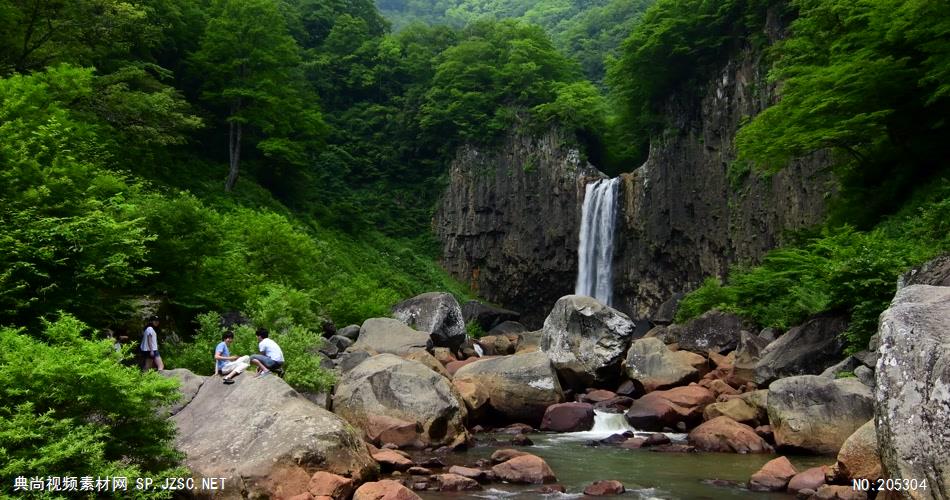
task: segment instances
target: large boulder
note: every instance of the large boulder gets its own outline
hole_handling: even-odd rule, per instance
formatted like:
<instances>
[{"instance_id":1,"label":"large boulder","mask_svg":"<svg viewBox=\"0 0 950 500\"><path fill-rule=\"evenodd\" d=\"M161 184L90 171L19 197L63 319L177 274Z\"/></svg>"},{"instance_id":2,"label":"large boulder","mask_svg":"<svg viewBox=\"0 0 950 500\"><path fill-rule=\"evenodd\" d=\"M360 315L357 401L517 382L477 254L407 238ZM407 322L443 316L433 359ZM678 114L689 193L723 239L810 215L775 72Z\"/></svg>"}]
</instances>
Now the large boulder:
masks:
<instances>
[{"instance_id":1,"label":"large boulder","mask_svg":"<svg viewBox=\"0 0 950 500\"><path fill-rule=\"evenodd\" d=\"M363 351L375 353L388 353L402 356L419 351L425 351L430 339L427 333L412 329L400 321L389 318L373 318L365 320L361 327L356 342L346 350L351 351Z\"/></svg>"},{"instance_id":2,"label":"large boulder","mask_svg":"<svg viewBox=\"0 0 950 500\"><path fill-rule=\"evenodd\" d=\"M781 491L785 490L790 481L798 472L786 457L781 456L768 462L758 471L752 475L748 486L750 491Z\"/></svg>"},{"instance_id":3,"label":"large boulder","mask_svg":"<svg viewBox=\"0 0 950 500\"><path fill-rule=\"evenodd\" d=\"M382 480L375 482L369 482L361 485L355 492L351 500L422 500L419 496L399 482L394 480Z\"/></svg>"},{"instance_id":4,"label":"large boulder","mask_svg":"<svg viewBox=\"0 0 950 500\"><path fill-rule=\"evenodd\" d=\"M705 422L691 431L688 435L688 443L701 451L743 453L767 453L773 450L750 426L739 423L725 416L721 416Z\"/></svg>"},{"instance_id":5,"label":"large boulder","mask_svg":"<svg viewBox=\"0 0 950 500\"><path fill-rule=\"evenodd\" d=\"M854 378L832 380L814 375L805 375L781 379L770 384L767 403L770 423L778 447L823 454L836 454L846 439L873 416L873 396L869 388Z\"/></svg>"},{"instance_id":6,"label":"large boulder","mask_svg":"<svg viewBox=\"0 0 950 500\"><path fill-rule=\"evenodd\" d=\"M880 316L880 355L876 371L875 417L877 421L877 437L886 476L893 479L927 480L929 489L912 492L915 498L936 498L950 494L950 416L950 287L915 285L899 290L889 308Z\"/></svg>"},{"instance_id":7,"label":"large boulder","mask_svg":"<svg viewBox=\"0 0 950 500\"><path fill-rule=\"evenodd\" d=\"M684 358L669 350L662 340L658 338L642 338L632 342L627 354L624 368L629 379L639 382L645 391L649 392L659 389L665 389L699 380L701 372Z\"/></svg>"},{"instance_id":8,"label":"large boulder","mask_svg":"<svg viewBox=\"0 0 950 500\"><path fill-rule=\"evenodd\" d=\"M447 347L456 352L466 338L466 331L462 311L454 296L448 293L430 292L408 299L397 304L392 307L392 313L394 318L417 330L429 333L434 345L438 347Z\"/></svg>"},{"instance_id":9,"label":"large boulder","mask_svg":"<svg viewBox=\"0 0 950 500\"><path fill-rule=\"evenodd\" d=\"M488 395L488 406L507 420L538 425L544 412L548 406L564 401L564 396L556 373L548 356L542 352L533 352L479 360L461 367L454 373L454 380L462 382L467 381L485 389Z\"/></svg>"},{"instance_id":10,"label":"large boulder","mask_svg":"<svg viewBox=\"0 0 950 500\"><path fill-rule=\"evenodd\" d=\"M205 382L207 377L197 375L186 369L173 369L160 372L161 375L169 378L175 378L180 382L179 391L181 394L181 398L168 408L168 415L174 415L178 413L194 399L201 387Z\"/></svg>"},{"instance_id":11,"label":"large boulder","mask_svg":"<svg viewBox=\"0 0 950 500\"><path fill-rule=\"evenodd\" d=\"M755 379L755 370L763 352L770 342L764 338L752 334L746 331L741 331L740 337L733 364L733 376L736 380L744 382L753 382Z\"/></svg>"},{"instance_id":12,"label":"large boulder","mask_svg":"<svg viewBox=\"0 0 950 500\"><path fill-rule=\"evenodd\" d=\"M540 347L550 358L558 372L567 383L577 388L583 388L594 384L601 385L616 381L620 374L620 367L629 346L635 325L626 315L589 297L574 295L568 295L558 300L545 321L541 336Z\"/></svg>"},{"instance_id":13,"label":"large boulder","mask_svg":"<svg viewBox=\"0 0 950 500\"><path fill-rule=\"evenodd\" d=\"M702 418L704 408L715 401L715 395L706 388L695 384L688 386L675 388L663 391L656 391L649 393L635 401L624 415L629 424L639 430L652 431L660 431L666 428L676 428L678 423L685 423L688 427L699 422Z\"/></svg>"},{"instance_id":14,"label":"large boulder","mask_svg":"<svg viewBox=\"0 0 950 500\"><path fill-rule=\"evenodd\" d=\"M768 345L761 353L755 368L754 382L762 387L779 378L801 375L817 375L840 360L845 345L841 335L847 327L846 319L839 316L817 316L792 329Z\"/></svg>"},{"instance_id":15,"label":"large boulder","mask_svg":"<svg viewBox=\"0 0 950 500\"><path fill-rule=\"evenodd\" d=\"M512 458L492 467L492 471L498 479L513 483L540 484L552 482L557 480L552 470L544 460L534 455L526 454Z\"/></svg>"},{"instance_id":16,"label":"large boulder","mask_svg":"<svg viewBox=\"0 0 950 500\"><path fill-rule=\"evenodd\" d=\"M374 415L383 415L410 422L417 422L420 426L419 440L426 445L441 445L458 444L467 440L467 432L464 425L467 412L460 396L449 380L422 364L390 354L381 354L367 360L343 375L338 384L333 401L333 408L336 413L358 428L367 429L370 417Z\"/></svg>"},{"instance_id":17,"label":"large boulder","mask_svg":"<svg viewBox=\"0 0 950 500\"><path fill-rule=\"evenodd\" d=\"M506 309L482 303L482 302L472 300L465 303L462 307L463 320L466 324L473 321L481 327L483 331L487 332L499 325L506 322L517 322L520 318L520 313Z\"/></svg>"},{"instance_id":18,"label":"large boulder","mask_svg":"<svg viewBox=\"0 0 950 500\"><path fill-rule=\"evenodd\" d=\"M713 310L683 324L676 324L668 326L662 334L663 340L668 343L677 343L681 349L702 353L710 351L723 352L734 350L737 346L742 328L742 319L735 315Z\"/></svg>"},{"instance_id":19,"label":"large boulder","mask_svg":"<svg viewBox=\"0 0 950 500\"><path fill-rule=\"evenodd\" d=\"M342 419L308 401L278 377L236 377L234 384L204 383L192 400L171 419L177 427L176 447L185 454L184 463L196 477L226 477L225 498L241 498L242 489L252 496L287 497L306 492L313 471L322 470L360 480L373 479L378 473L378 466L368 453L360 435Z\"/></svg>"},{"instance_id":20,"label":"large boulder","mask_svg":"<svg viewBox=\"0 0 950 500\"><path fill-rule=\"evenodd\" d=\"M590 403L572 402L552 405L547 408L542 420L541 429L558 432L574 432L590 430L593 426L594 422L594 408Z\"/></svg>"},{"instance_id":21,"label":"large boulder","mask_svg":"<svg viewBox=\"0 0 950 500\"><path fill-rule=\"evenodd\" d=\"M854 479L866 479L873 482L882 477L882 467L878 445L874 420L872 419L855 431L844 443L839 451L834 469L836 476L844 482L849 482Z\"/></svg>"},{"instance_id":22,"label":"large boulder","mask_svg":"<svg viewBox=\"0 0 950 500\"><path fill-rule=\"evenodd\" d=\"M726 416L738 422L754 427L767 423L761 420L758 409L749 404L741 398L734 398L724 401L711 404L705 407L703 415L705 420L709 420L721 416Z\"/></svg>"}]
</instances>

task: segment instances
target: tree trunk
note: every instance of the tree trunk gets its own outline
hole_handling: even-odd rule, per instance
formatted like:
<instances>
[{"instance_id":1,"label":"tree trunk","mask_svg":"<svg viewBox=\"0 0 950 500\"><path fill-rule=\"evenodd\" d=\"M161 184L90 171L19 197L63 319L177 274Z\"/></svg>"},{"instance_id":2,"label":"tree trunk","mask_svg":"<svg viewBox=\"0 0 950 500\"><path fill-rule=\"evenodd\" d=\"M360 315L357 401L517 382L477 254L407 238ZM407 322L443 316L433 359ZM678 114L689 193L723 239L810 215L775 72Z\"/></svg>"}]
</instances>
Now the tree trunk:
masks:
<instances>
[{"instance_id":1,"label":"tree trunk","mask_svg":"<svg viewBox=\"0 0 950 500\"><path fill-rule=\"evenodd\" d=\"M225 186L225 192L231 192L238 179L240 158L242 131L242 124L238 121L232 120L229 125L229 171ZM240 108L240 103L233 107L232 118Z\"/></svg>"}]
</instances>

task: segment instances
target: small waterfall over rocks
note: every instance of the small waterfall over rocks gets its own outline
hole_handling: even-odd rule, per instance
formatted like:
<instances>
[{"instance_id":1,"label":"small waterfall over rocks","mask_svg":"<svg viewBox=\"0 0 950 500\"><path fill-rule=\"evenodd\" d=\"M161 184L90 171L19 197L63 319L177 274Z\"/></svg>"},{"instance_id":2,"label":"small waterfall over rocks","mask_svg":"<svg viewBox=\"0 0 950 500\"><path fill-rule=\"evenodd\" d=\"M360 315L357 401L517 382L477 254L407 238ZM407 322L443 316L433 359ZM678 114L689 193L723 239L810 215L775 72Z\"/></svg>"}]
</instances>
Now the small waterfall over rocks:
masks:
<instances>
[{"instance_id":1,"label":"small waterfall over rocks","mask_svg":"<svg viewBox=\"0 0 950 500\"><path fill-rule=\"evenodd\" d=\"M612 305L612 265L617 207L620 178L601 180L587 184L584 198L578 252L578 271L575 294L592 297L605 304Z\"/></svg>"}]
</instances>

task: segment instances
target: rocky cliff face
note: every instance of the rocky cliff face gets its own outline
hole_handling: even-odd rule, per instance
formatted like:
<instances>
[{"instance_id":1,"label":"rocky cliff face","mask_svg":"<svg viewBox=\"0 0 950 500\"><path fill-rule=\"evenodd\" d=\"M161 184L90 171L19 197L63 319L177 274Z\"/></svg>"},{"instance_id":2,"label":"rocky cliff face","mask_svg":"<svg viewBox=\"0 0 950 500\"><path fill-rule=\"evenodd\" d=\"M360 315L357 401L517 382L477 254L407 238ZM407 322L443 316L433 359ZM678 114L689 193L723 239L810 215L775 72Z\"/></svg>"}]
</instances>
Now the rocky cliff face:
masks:
<instances>
[{"instance_id":1,"label":"rocky cliff face","mask_svg":"<svg viewBox=\"0 0 950 500\"><path fill-rule=\"evenodd\" d=\"M695 289L708 276L724 276L735 263L756 262L789 232L820 223L826 209L826 197L835 191L830 173L824 170L830 159L823 153L798 160L780 173L769 177L754 174L737 175L741 168L730 168L736 157L734 139L739 126L778 99L777 87L769 82L761 48L739 47L702 90L676 94L665 104L666 132L652 139L650 157L641 167L622 175L622 189L614 261L614 307L636 318L654 317L662 303L677 294ZM470 282L483 297L526 312L528 322L538 324L555 299L572 291L576 277L576 248L584 183L600 177L592 168L581 165L576 153L559 145L561 137L554 133L540 139L516 138L493 152L463 149L452 167L451 181L436 219L436 231L443 243L445 267L456 276ZM769 20L768 36L774 41L782 37L781 21Z\"/></svg>"},{"instance_id":2,"label":"rocky cliff face","mask_svg":"<svg viewBox=\"0 0 950 500\"><path fill-rule=\"evenodd\" d=\"M442 264L454 277L469 283L481 297L522 312L522 321L535 328L539 327L550 308L558 298L573 292L577 269L577 246L581 207L586 181L604 177L601 173L582 160L578 150L568 145L568 138L558 131L552 131L540 137L512 136L500 147L490 149L462 148L451 166L449 184L434 219L434 229L442 244Z\"/></svg>"},{"instance_id":3,"label":"rocky cliff face","mask_svg":"<svg viewBox=\"0 0 950 500\"><path fill-rule=\"evenodd\" d=\"M729 169L736 157L734 139L740 124L762 111L779 97L775 85L768 82L761 50L746 47L738 50L698 95L676 95L666 104L667 131L652 140L649 158L640 168L623 176L623 205L618 226L620 244L615 254L615 295L619 308L637 317L652 317L661 303L676 293L695 289L707 276L723 276L732 264L758 261L765 252L781 244L784 233L819 223L825 212L827 195L834 191L830 173L823 170L830 158L820 153L796 161L780 173L767 178L756 174L736 175L737 168ZM777 22L770 22L770 36L773 40L782 36Z\"/></svg>"}]
</instances>

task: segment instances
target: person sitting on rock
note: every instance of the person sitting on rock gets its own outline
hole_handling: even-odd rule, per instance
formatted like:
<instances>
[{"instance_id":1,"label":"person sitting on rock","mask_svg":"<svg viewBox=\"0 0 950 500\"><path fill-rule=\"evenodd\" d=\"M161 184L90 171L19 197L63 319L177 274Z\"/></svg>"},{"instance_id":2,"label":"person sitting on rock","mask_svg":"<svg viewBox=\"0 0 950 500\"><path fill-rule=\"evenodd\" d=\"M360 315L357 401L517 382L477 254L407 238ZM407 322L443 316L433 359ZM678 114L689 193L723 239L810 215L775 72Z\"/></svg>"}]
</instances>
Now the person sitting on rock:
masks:
<instances>
[{"instance_id":1,"label":"person sitting on rock","mask_svg":"<svg viewBox=\"0 0 950 500\"><path fill-rule=\"evenodd\" d=\"M225 375L223 382L225 384L234 384L233 378L250 366L250 356L244 356L239 357L230 354L229 347L234 338L234 334L230 331L222 334L222 341L216 346L214 356L217 374Z\"/></svg>"},{"instance_id":2,"label":"person sitting on rock","mask_svg":"<svg viewBox=\"0 0 950 500\"><path fill-rule=\"evenodd\" d=\"M278 344L269 338L269 333L267 329L259 328L256 333L259 343L259 350L261 354L256 354L250 357L251 362L257 366L258 377L262 377L267 375L273 370L278 370L284 365L284 359L282 351Z\"/></svg>"}]
</instances>

